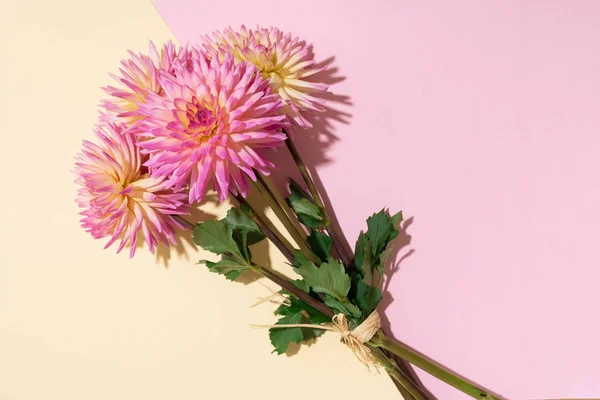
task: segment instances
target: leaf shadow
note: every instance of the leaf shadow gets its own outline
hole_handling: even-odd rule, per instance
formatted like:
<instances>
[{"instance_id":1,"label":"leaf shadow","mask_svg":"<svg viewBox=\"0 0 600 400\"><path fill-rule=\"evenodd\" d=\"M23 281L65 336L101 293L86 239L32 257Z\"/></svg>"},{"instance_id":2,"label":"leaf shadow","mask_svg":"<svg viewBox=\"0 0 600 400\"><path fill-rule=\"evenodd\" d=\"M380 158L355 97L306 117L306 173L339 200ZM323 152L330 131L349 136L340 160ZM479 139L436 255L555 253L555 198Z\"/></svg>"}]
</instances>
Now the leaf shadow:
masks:
<instances>
[{"instance_id":1,"label":"leaf shadow","mask_svg":"<svg viewBox=\"0 0 600 400\"><path fill-rule=\"evenodd\" d=\"M290 343L285 353L286 357L290 357L294 356L299 353L299 352L302 348L303 347L310 347L317 343L318 339L319 338L314 338L309 340L301 342L301 344L300 344L293 342Z\"/></svg>"},{"instance_id":2,"label":"leaf shadow","mask_svg":"<svg viewBox=\"0 0 600 400\"><path fill-rule=\"evenodd\" d=\"M412 237L408 231L411 226L414 222L414 215L403 221L399 229L399 233L392 243L394 247L388 260L389 266L386 266L384 274L384 281L382 289L383 297L379 304L378 309L381 315L383 329L386 333L390 333L390 322L386 315L385 310L389 307L393 300L393 295L389 290L389 286L393 276L400 274L402 263L416 252L415 248L406 249L412 244Z\"/></svg>"}]
</instances>

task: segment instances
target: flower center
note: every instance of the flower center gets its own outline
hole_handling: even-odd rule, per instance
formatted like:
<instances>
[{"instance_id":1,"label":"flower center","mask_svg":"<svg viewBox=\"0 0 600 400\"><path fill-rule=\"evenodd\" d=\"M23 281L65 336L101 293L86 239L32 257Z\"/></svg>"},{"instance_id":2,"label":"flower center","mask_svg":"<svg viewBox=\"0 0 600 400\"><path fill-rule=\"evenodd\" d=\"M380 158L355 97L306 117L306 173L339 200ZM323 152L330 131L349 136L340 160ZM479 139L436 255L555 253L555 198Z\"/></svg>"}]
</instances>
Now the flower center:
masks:
<instances>
[{"instance_id":1,"label":"flower center","mask_svg":"<svg viewBox=\"0 0 600 400\"><path fill-rule=\"evenodd\" d=\"M202 105L198 99L194 98L186 104L185 115L182 122L186 128L187 133L195 139L213 136L217 128L217 115L215 115L214 111Z\"/></svg>"}]
</instances>

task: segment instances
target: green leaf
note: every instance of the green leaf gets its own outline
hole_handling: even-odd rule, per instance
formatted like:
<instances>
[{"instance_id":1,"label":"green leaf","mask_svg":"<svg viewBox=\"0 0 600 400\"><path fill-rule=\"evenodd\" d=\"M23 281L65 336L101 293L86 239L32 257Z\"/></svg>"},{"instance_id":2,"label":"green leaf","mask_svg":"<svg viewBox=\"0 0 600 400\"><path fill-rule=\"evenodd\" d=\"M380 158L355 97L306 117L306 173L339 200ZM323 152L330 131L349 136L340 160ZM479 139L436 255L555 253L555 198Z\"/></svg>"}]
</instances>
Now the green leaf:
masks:
<instances>
[{"instance_id":1,"label":"green leaf","mask_svg":"<svg viewBox=\"0 0 600 400\"><path fill-rule=\"evenodd\" d=\"M316 256L324 262L331 256L331 248L333 241L329 236L319 231L313 229L309 235L306 240L311 249Z\"/></svg>"},{"instance_id":2,"label":"green leaf","mask_svg":"<svg viewBox=\"0 0 600 400\"><path fill-rule=\"evenodd\" d=\"M290 191L290 195L286 200L288 204L293 210L301 223L310 228L316 229L320 227L323 220L323 216L318 206L313 202L311 198L294 180L290 180L289 185Z\"/></svg>"},{"instance_id":3,"label":"green leaf","mask_svg":"<svg viewBox=\"0 0 600 400\"><path fill-rule=\"evenodd\" d=\"M357 283L357 290L356 297L354 302L358 305L363 312L363 317L368 317L376 308L378 304L382 298L382 294L380 289L376 287L372 287L362 280Z\"/></svg>"},{"instance_id":4,"label":"green leaf","mask_svg":"<svg viewBox=\"0 0 600 400\"><path fill-rule=\"evenodd\" d=\"M376 268L376 259L372 259L372 244L370 240L369 239L366 243L363 253L363 259L362 263L364 269L369 271L371 277L372 276L373 276L375 268Z\"/></svg>"},{"instance_id":5,"label":"green leaf","mask_svg":"<svg viewBox=\"0 0 600 400\"><path fill-rule=\"evenodd\" d=\"M402 221L403 221L403 215L402 211L399 211L399 212L392 216L391 219L392 224L394 228L394 229L398 230Z\"/></svg>"},{"instance_id":6,"label":"green leaf","mask_svg":"<svg viewBox=\"0 0 600 400\"><path fill-rule=\"evenodd\" d=\"M399 232L398 228L403 218L401 211L390 217L387 211L384 209L379 212L374 214L367 219L368 229L366 233L361 232L356 243L354 264L357 271L357 275L366 279L370 279L373 283L377 277L374 270L378 270L380 283L383 275L383 271L388 257L393 252L393 248L390 244L394 238L398 236ZM353 280L354 285L352 290L352 295L355 296L356 285L357 281Z\"/></svg>"},{"instance_id":7,"label":"green leaf","mask_svg":"<svg viewBox=\"0 0 600 400\"><path fill-rule=\"evenodd\" d=\"M319 229L322 225L322 224L321 220L317 220L303 215L296 215L298 216L298 220L304 225L309 228L315 229Z\"/></svg>"},{"instance_id":8,"label":"green leaf","mask_svg":"<svg viewBox=\"0 0 600 400\"><path fill-rule=\"evenodd\" d=\"M208 267L209 271L220 274L224 275L227 279L232 281L236 279L244 272L248 270L248 266L240 263L233 259L226 258L218 262L213 262L205 260L201 260L200 263L204 263Z\"/></svg>"},{"instance_id":9,"label":"green leaf","mask_svg":"<svg viewBox=\"0 0 600 400\"><path fill-rule=\"evenodd\" d=\"M311 328L303 327L305 328L300 328L302 329L303 337L303 341L307 341L315 339L323 335L326 331L327 330L315 328ZM303 318L303 322L302 323L312 324L313 322L307 318Z\"/></svg>"},{"instance_id":10,"label":"green leaf","mask_svg":"<svg viewBox=\"0 0 600 400\"><path fill-rule=\"evenodd\" d=\"M242 230L237 230L233 232L233 238L241 252L242 252L244 257L246 261L251 262L252 258L251 252L248 246L248 231L244 228L240 229Z\"/></svg>"},{"instance_id":11,"label":"green leaf","mask_svg":"<svg viewBox=\"0 0 600 400\"><path fill-rule=\"evenodd\" d=\"M330 296L325 296L324 303L328 306L334 310L342 313L348 316L358 319L361 317L362 313L360 309L355 305L348 301L340 301Z\"/></svg>"},{"instance_id":12,"label":"green leaf","mask_svg":"<svg viewBox=\"0 0 600 400\"><path fill-rule=\"evenodd\" d=\"M217 254L230 254L243 260L243 258L237 245L232 236L232 232L224 221L206 221L196 225L193 234L193 242L204 249Z\"/></svg>"},{"instance_id":13,"label":"green leaf","mask_svg":"<svg viewBox=\"0 0 600 400\"><path fill-rule=\"evenodd\" d=\"M381 270L383 270L390 256L394 251L394 244L391 242L389 242L386 247L384 251L381 254L378 263L381 267Z\"/></svg>"},{"instance_id":14,"label":"green leaf","mask_svg":"<svg viewBox=\"0 0 600 400\"><path fill-rule=\"evenodd\" d=\"M302 198L295 201L291 202L291 206L295 213L304 216L308 217L313 220L319 221L323 221L320 210L317 205L316 205L306 198Z\"/></svg>"},{"instance_id":15,"label":"green leaf","mask_svg":"<svg viewBox=\"0 0 600 400\"><path fill-rule=\"evenodd\" d=\"M394 229L390 218L384 209L377 213L367 219L368 231L367 233L371 242L372 247L371 252L374 260L378 259L381 252L385 247Z\"/></svg>"},{"instance_id":16,"label":"green leaf","mask_svg":"<svg viewBox=\"0 0 600 400\"><path fill-rule=\"evenodd\" d=\"M227 224L233 231L234 240L237 233L240 234L242 230L246 230L247 234L247 244L250 245L257 243L266 238L266 236L255 222L244 212L235 208L232 208L228 210L225 220Z\"/></svg>"},{"instance_id":17,"label":"green leaf","mask_svg":"<svg viewBox=\"0 0 600 400\"><path fill-rule=\"evenodd\" d=\"M331 319L326 316L303 301L289 296L290 305L281 305L275 312L276 315L292 316L298 313L301 313L303 317L301 323L306 324L315 324L319 325L324 323L331 322ZM314 339L322 335L326 331L322 329L312 328L301 328L304 341Z\"/></svg>"},{"instance_id":18,"label":"green leaf","mask_svg":"<svg viewBox=\"0 0 600 400\"><path fill-rule=\"evenodd\" d=\"M296 181L292 179L290 179L289 183L290 195L287 199L292 202L300 199L305 198L310 199L309 195L308 195Z\"/></svg>"},{"instance_id":19,"label":"green leaf","mask_svg":"<svg viewBox=\"0 0 600 400\"><path fill-rule=\"evenodd\" d=\"M365 249L367 245L368 241L368 236L361 231L355 245L355 253L354 264L360 276L363 277L365 276L366 272L364 264L364 259Z\"/></svg>"},{"instance_id":20,"label":"green leaf","mask_svg":"<svg viewBox=\"0 0 600 400\"><path fill-rule=\"evenodd\" d=\"M290 280L290 284L291 283L299 289L307 293L311 292L310 291L310 286L303 280Z\"/></svg>"},{"instance_id":21,"label":"green leaf","mask_svg":"<svg viewBox=\"0 0 600 400\"><path fill-rule=\"evenodd\" d=\"M306 317L310 319L311 323L316 324L320 324L326 322L331 322L331 319L326 316L322 313L314 308L303 301L294 297L288 297L290 304L288 305L282 305L278 307L275 311L275 315L290 315L295 314L299 312L303 312Z\"/></svg>"},{"instance_id":22,"label":"green leaf","mask_svg":"<svg viewBox=\"0 0 600 400\"><path fill-rule=\"evenodd\" d=\"M303 277L306 282L315 292L327 294L341 301L345 300L350 288L350 277L345 273L343 265L336 261L330 258L328 262L324 263L318 268L311 262L307 260L302 260L302 263L293 270Z\"/></svg>"},{"instance_id":23,"label":"green leaf","mask_svg":"<svg viewBox=\"0 0 600 400\"><path fill-rule=\"evenodd\" d=\"M295 251L294 249L294 267L299 267L304 264L309 263L310 263L310 261L305 254L301 251L296 249Z\"/></svg>"},{"instance_id":24,"label":"green leaf","mask_svg":"<svg viewBox=\"0 0 600 400\"><path fill-rule=\"evenodd\" d=\"M292 342L299 343L303 340L302 328L270 328L269 331L270 340L275 349L274 352L280 355L284 353ZM277 321L275 325L292 324L302 324L303 316L301 312L297 312L297 313L284 316Z\"/></svg>"}]
</instances>

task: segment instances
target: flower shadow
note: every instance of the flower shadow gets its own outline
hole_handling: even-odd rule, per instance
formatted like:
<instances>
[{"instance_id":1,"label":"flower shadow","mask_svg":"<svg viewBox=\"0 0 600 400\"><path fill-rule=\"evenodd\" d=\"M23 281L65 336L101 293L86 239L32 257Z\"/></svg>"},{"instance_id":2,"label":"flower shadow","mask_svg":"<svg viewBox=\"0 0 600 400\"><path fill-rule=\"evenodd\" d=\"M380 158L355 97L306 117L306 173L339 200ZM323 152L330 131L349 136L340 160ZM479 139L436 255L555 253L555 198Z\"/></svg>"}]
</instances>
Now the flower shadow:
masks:
<instances>
[{"instance_id":1,"label":"flower shadow","mask_svg":"<svg viewBox=\"0 0 600 400\"><path fill-rule=\"evenodd\" d=\"M343 236L333 207L317 171L319 167L332 163L334 159L331 155L331 148L340 140L336 132L340 125L348 125L353 115L348 111L353 105L349 96L331 91L334 85L347 79L345 76L340 75L339 69L334 65L335 57L331 56L316 65L323 70L311 77L312 81L325 83L330 86L330 90L318 96L325 100L324 111L317 113L308 113L304 116L312 124L311 128L304 129L297 127L292 128L289 133L321 196L331 221L333 230L338 236L342 246L351 254L350 247L346 240ZM287 149L281 149L272 153L271 159L278 168L272 172L271 179L280 193L288 193L287 182L291 178L306 188L301 175L292 157Z\"/></svg>"},{"instance_id":2,"label":"flower shadow","mask_svg":"<svg viewBox=\"0 0 600 400\"><path fill-rule=\"evenodd\" d=\"M179 229L176 234L176 244L165 245L164 243L160 243L157 247L155 256L157 263L162 264L165 268L169 267L171 262L174 257L188 261L191 259L190 254L197 251L192 238L193 232L187 229ZM217 204L219 198L213 193L208 193L203 200L201 204L192 207L189 215L184 218L194 224L205 221L218 219L216 215L205 211L201 207L206 204Z\"/></svg>"}]
</instances>

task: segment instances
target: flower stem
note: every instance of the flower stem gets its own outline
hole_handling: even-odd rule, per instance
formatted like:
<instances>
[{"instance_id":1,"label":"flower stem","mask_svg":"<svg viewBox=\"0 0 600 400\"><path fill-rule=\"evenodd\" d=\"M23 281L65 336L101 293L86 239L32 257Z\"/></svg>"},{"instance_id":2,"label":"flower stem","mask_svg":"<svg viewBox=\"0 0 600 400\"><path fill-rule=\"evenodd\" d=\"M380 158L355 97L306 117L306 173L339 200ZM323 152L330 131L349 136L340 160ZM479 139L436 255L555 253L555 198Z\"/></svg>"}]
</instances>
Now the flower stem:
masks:
<instances>
[{"instance_id":1,"label":"flower stem","mask_svg":"<svg viewBox=\"0 0 600 400\"><path fill-rule=\"evenodd\" d=\"M328 306L311 296L307 293L299 289L291 283L286 278L271 270L255 263L251 263L250 268L259 274L275 283L296 297L322 313L328 317L333 319L334 313Z\"/></svg>"},{"instance_id":2,"label":"flower stem","mask_svg":"<svg viewBox=\"0 0 600 400\"><path fill-rule=\"evenodd\" d=\"M304 227L301 223L292 209L287 203L284 197L270 178L269 176L261 175L261 177L265 185L270 191L276 200L279 205L283 208L299 234L306 242L307 238L307 233Z\"/></svg>"},{"instance_id":3,"label":"flower stem","mask_svg":"<svg viewBox=\"0 0 600 400\"><path fill-rule=\"evenodd\" d=\"M327 305L298 288L290 282L287 278L280 275L276 272L258 264L252 262L248 265L251 270L268 279L326 316L332 319L335 314ZM384 367L388 373L392 378L397 383L399 390L405 399L427 400L427 397L420 397L421 390L415 382L401 370L397 364L380 349L372 344L368 344L377 359ZM290 262L293 262L293 257L290 253L290 250L274 232L276 232L273 226L268 226L269 222L264 222L242 196L234 196L239 203L247 205L247 213L259 226L267 236L282 252L287 257ZM173 217L183 226L191 231L194 231L194 224L179 216Z\"/></svg>"},{"instance_id":4,"label":"flower stem","mask_svg":"<svg viewBox=\"0 0 600 400\"><path fill-rule=\"evenodd\" d=\"M174 219L185 228L193 232L194 230L195 225L192 223L188 221L179 215L172 215L173 220Z\"/></svg>"},{"instance_id":5,"label":"flower stem","mask_svg":"<svg viewBox=\"0 0 600 400\"><path fill-rule=\"evenodd\" d=\"M429 399L428 394L416 383L381 349L376 346L368 344L374 356L398 385L399 390L405 399L425 400ZM305 292L297 288L286 279L275 272L252 262L251 269L278 285L296 297L322 313L328 317L333 319L334 314L332 310L320 301L314 298Z\"/></svg>"},{"instance_id":6,"label":"flower stem","mask_svg":"<svg viewBox=\"0 0 600 400\"><path fill-rule=\"evenodd\" d=\"M257 182L255 182L255 186L260 193L265 199L267 203L292 237L303 253L315 264L319 265L320 263L308 245L304 237L300 234L291 220L275 196L259 173L257 173Z\"/></svg>"},{"instance_id":7,"label":"flower stem","mask_svg":"<svg viewBox=\"0 0 600 400\"><path fill-rule=\"evenodd\" d=\"M481 399L502 400L501 396L495 394L481 386L468 380L444 366L432 360L404 343L389 338L380 331L372 338L370 342L373 346L382 348L390 352L407 361L466 394L477 399Z\"/></svg>"},{"instance_id":8,"label":"flower stem","mask_svg":"<svg viewBox=\"0 0 600 400\"><path fill-rule=\"evenodd\" d=\"M324 219L323 223L328 234L331 238L335 249L343 264L347 267L350 263L350 259L345 250L338 239L334 234L331 224L331 220L328 216L327 212L321 197L310 175L306 166L302 160L292 140L288 135L285 142L310 192L313 199L323 214ZM284 133L288 133L284 129Z\"/></svg>"},{"instance_id":9,"label":"flower stem","mask_svg":"<svg viewBox=\"0 0 600 400\"><path fill-rule=\"evenodd\" d=\"M400 369L392 357L390 357L381 349L374 346L370 347L373 355L385 369L397 385L400 392L405 400L411 399L418 400L428 400L429 398L427 394L404 372Z\"/></svg>"},{"instance_id":10,"label":"flower stem","mask_svg":"<svg viewBox=\"0 0 600 400\"><path fill-rule=\"evenodd\" d=\"M240 195L233 195L240 205L246 205L246 213L259 227L267 237L278 249L290 263L294 264L294 249L291 243L284 236L280 234L272 223L267 219L262 219L247 201L245 198Z\"/></svg>"},{"instance_id":11,"label":"flower stem","mask_svg":"<svg viewBox=\"0 0 600 400\"><path fill-rule=\"evenodd\" d=\"M349 269L353 268L350 262L351 257L348 255L340 241L338 236L334 234L333 228L331 224L331 220L328 215L322 199L310 174L291 138L288 135L285 142L289 151L297 166L315 202L322 212L324 217L324 225L327 232L333 241L333 245L340 259L346 268ZM401 370L409 376L415 381L425 390L424 386L419 382L415 372L413 371L411 367L406 361L400 358L396 360ZM288 133L284 129L284 133ZM381 287L381 281L379 285Z\"/></svg>"}]
</instances>

